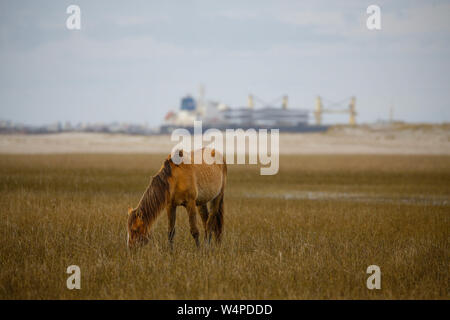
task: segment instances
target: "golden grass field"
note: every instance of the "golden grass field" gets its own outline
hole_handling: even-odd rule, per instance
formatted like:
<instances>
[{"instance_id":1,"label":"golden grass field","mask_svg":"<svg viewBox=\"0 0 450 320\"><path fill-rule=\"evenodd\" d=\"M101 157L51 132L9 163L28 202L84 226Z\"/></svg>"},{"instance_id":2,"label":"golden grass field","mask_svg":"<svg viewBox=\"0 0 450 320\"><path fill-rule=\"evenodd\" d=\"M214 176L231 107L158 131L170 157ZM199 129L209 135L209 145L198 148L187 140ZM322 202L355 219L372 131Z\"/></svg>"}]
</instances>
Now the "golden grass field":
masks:
<instances>
[{"instance_id":1,"label":"golden grass field","mask_svg":"<svg viewBox=\"0 0 450 320\"><path fill-rule=\"evenodd\" d=\"M0 299L311 299L449 299L450 171L450 156L328 155L303 155L281 156L280 171L277 176L260 176L257 166L230 166L226 191L225 231L222 246L196 249L190 234L186 214L183 208L178 209L174 250L170 252L167 240L167 217L162 213L152 233L152 241L146 246L132 255L126 248L126 209L137 204L151 177L161 165L164 155L75 155L0 155ZM373 264L380 266L382 274L382 290L367 290L366 285L366 268ZM66 267L73 264L81 267L81 290L67 290L66 285Z\"/></svg>"}]
</instances>

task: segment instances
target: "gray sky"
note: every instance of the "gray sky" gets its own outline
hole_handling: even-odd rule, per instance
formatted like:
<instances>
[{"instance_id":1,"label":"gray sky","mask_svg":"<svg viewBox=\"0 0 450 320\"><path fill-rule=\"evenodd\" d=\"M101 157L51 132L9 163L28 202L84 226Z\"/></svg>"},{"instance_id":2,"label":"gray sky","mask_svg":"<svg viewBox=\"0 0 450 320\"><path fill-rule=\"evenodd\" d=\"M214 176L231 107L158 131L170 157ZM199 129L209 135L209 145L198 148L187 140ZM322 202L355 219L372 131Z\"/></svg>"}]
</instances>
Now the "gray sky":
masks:
<instances>
[{"instance_id":1,"label":"gray sky","mask_svg":"<svg viewBox=\"0 0 450 320\"><path fill-rule=\"evenodd\" d=\"M197 94L199 84L205 84L207 98L224 102L232 106L244 106L249 92L267 101L288 93L291 107L313 109L315 96L319 94L329 101L338 101L352 95L357 97L358 122L371 122L389 117L389 107L393 104L395 119L417 122L441 122L450 120L450 1L444 1L195 1L14 1L0 0L0 118L31 124L47 123L56 121L87 122L147 122L151 125L159 125L167 111L178 107L180 98L187 93ZM381 31L369 31L366 27L366 8L372 3L381 6ZM71 31L66 28L66 7L75 3L81 7L81 31ZM326 116L326 122L345 121L347 117Z\"/></svg>"}]
</instances>

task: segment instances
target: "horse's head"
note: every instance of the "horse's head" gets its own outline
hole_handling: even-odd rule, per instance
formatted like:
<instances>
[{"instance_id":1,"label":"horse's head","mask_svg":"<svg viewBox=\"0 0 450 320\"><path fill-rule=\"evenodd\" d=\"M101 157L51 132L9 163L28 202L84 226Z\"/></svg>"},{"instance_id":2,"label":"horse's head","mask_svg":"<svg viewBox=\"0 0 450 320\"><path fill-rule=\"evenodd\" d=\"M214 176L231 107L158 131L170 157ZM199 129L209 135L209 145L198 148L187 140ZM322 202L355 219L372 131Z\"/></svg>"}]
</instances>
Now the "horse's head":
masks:
<instances>
[{"instance_id":1,"label":"horse's head","mask_svg":"<svg viewBox=\"0 0 450 320\"><path fill-rule=\"evenodd\" d=\"M127 237L127 244L130 249L140 246L145 245L148 241L147 231L147 227L145 222L143 218L138 214L138 210L136 209L129 208L128 212Z\"/></svg>"},{"instance_id":2,"label":"horse's head","mask_svg":"<svg viewBox=\"0 0 450 320\"><path fill-rule=\"evenodd\" d=\"M170 192L170 181L172 174L172 166L176 166L167 158L158 172L152 179L150 184L141 199L136 209L129 208L128 212L127 235L127 244L130 249L137 246L146 244L148 241L148 233L153 223L159 214L166 205Z\"/></svg>"}]
</instances>

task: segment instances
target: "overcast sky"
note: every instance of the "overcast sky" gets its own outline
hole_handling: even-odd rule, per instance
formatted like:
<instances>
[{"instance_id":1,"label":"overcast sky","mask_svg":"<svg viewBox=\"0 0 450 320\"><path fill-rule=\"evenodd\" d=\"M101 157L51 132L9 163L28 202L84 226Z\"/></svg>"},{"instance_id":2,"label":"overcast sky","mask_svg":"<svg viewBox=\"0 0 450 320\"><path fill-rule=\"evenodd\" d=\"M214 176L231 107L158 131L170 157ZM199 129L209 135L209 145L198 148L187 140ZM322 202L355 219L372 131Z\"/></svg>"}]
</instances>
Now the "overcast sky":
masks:
<instances>
[{"instance_id":1,"label":"overcast sky","mask_svg":"<svg viewBox=\"0 0 450 320\"><path fill-rule=\"evenodd\" d=\"M325 103L344 99L352 95L357 97L358 122L371 122L389 117L389 107L393 105L395 119L416 122L441 122L450 120L450 1L260 1L26 1L0 0L0 118L24 123L39 124L57 121L86 122L146 122L153 126L160 124L167 110L178 108L180 98L188 93L197 95L199 84L205 84L207 98L220 101L232 106L246 105L248 92L269 101L288 93L290 107L313 109L315 96L322 95ZM381 7L381 31L369 31L366 27L366 7L374 3ZM81 30L67 30L66 25L66 9L72 3L81 7ZM343 121L347 117L325 116L326 122Z\"/></svg>"}]
</instances>

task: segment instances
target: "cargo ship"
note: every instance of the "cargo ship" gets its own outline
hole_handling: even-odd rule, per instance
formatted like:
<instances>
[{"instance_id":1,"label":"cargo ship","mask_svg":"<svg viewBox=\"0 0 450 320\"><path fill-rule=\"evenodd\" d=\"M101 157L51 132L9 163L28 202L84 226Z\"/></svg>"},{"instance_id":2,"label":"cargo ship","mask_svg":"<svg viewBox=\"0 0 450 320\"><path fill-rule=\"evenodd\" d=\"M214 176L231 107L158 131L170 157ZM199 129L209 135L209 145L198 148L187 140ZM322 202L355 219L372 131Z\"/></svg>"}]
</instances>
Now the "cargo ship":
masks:
<instances>
[{"instance_id":1,"label":"cargo ship","mask_svg":"<svg viewBox=\"0 0 450 320\"><path fill-rule=\"evenodd\" d=\"M179 110L175 112L171 111L166 114L163 125L160 128L160 133L171 133L174 129L183 128L193 133L193 127L194 121L202 121L202 125L203 131L212 128L223 130L240 128L246 130L251 128L256 129L278 129L282 132L322 132L327 130L329 126L320 124L310 125L308 122L311 111L303 109L298 109L288 108L288 96L281 97L281 106L278 107L266 105L255 109L254 99L254 95L249 95L247 106L235 107L233 108L223 103L212 101L205 101L201 93L197 100L189 94L181 99Z\"/></svg>"}]
</instances>

